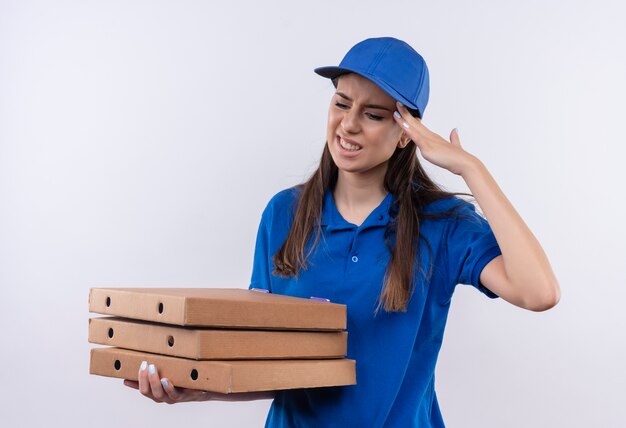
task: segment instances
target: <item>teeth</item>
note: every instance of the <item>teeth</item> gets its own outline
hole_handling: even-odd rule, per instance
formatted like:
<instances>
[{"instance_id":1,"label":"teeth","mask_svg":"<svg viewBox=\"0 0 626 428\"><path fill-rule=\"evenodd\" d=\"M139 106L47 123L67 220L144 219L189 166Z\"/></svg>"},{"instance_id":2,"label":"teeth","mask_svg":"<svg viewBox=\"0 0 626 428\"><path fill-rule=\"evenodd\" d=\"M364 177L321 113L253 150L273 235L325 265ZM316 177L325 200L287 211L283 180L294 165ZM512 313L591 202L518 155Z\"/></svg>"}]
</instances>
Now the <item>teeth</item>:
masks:
<instances>
[{"instance_id":1,"label":"teeth","mask_svg":"<svg viewBox=\"0 0 626 428\"><path fill-rule=\"evenodd\" d=\"M346 142L342 139L340 137L340 144L344 149L352 151L356 151L360 149L362 148L360 146L351 144Z\"/></svg>"}]
</instances>

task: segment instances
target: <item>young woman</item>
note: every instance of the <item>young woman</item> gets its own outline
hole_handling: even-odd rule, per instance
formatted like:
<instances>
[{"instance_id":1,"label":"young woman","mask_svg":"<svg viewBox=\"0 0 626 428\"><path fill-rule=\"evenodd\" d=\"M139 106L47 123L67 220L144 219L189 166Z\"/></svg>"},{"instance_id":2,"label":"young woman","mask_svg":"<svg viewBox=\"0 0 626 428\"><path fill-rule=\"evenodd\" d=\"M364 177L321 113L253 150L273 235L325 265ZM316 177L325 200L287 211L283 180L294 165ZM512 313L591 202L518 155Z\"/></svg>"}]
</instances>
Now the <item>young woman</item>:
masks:
<instances>
[{"instance_id":1,"label":"young woman","mask_svg":"<svg viewBox=\"0 0 626 428\"><path fill-rule=\"evenodd\" d=\"M444 427L434 387L434 372L452 296L457 284L470 284L492 299L499 297L517 306L534 311L548 310L560 300L560 289L544 251L479 159L462 149L457 129L450 133L450 143L421 123L429 94L429 73L423 58L407 44L393 37L367 39L352 47L338 67L321 67L314 71L332 80L336 90L330 103L325 145L319 167L307 182L277 193L269 202L262 215L256 244L251 287L299 297L323 297L347 305L348 357L356 360L357 386L303 389L227 396L175 388L167 379L160 380L155 367L140 370L138 383L124 381L156 401L171 402L212 399L241 400L274 397L266 427ZM440 188L426 174L418 160L416 149L430 162L463 177L486 219L477 213L474 205Z\"/></svg>"}]
</instances>

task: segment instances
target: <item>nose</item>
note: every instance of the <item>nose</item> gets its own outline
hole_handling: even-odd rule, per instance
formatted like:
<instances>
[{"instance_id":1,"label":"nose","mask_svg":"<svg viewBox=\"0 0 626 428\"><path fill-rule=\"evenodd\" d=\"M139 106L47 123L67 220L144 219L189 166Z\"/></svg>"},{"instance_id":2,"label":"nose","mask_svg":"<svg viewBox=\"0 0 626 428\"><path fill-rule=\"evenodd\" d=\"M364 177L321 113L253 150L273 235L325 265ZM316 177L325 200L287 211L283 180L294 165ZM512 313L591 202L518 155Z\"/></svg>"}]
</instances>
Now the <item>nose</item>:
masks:
<instances>
[{"instance_id":1,"label":"nose","mask_svg":"<svg viewBox=\"0 0 626 428\"><path fill-rule=\"evenodd\" d=\"M358 112L353 107L351 110L345 111L341 121L341 126L344 132L349 133L355 133L359 131L360 125L358 116Z\"/></svg>"}]
</instances>

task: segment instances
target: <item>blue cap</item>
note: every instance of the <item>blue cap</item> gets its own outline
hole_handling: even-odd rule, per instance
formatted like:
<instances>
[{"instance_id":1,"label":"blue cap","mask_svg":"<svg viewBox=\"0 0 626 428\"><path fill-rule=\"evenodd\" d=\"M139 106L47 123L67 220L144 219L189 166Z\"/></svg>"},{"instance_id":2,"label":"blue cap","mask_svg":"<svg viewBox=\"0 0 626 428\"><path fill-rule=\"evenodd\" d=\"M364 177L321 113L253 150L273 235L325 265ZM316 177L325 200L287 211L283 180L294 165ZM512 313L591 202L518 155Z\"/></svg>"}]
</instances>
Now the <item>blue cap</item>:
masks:
<instances>
[{"instance_id":1,"label":"blue cap","mask_svg":"<svg viewBox=\"0 0 626 428\"><path fill-rule=\"evenodd\" d=\"M314 69L317 74L332 79L346 73L354 72L372 81L393 98L406 106L422 119L429 97L429 72L423 57L405 42L391 37L381 37L363 40L351 48L338 66L319 67Z\"/></svg>"}]
</instances>

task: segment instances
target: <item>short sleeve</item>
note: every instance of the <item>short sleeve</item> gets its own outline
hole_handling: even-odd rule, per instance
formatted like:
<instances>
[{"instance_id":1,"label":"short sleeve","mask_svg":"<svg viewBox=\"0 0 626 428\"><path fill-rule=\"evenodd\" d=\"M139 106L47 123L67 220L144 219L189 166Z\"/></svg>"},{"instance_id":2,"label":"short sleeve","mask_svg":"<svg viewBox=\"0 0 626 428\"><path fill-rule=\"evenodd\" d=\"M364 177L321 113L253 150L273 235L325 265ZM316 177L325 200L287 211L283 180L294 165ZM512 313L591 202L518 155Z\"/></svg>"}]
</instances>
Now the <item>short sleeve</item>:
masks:
<instances>
[{"instance_id":1,"label":"short sleeve","mask_svg":"<svg viewBox=\"0 0 626 428\"><path fill-rule=\"evenodd\" d=\"M270 280L272 268L272 262L269 253L269 228L267 222L267 209L262 215L260 224L258 229L255 246L251 282L248 289L256 288L268 290L271 292L271 284Z\"/></svg>"},{"instance_id":2,"label":"short sleeve","mask_svg":"<svg viewBox=\"0 0 626 428\"><path fill-rule=\"evenodd\" d=\"M449 278L452 289L458 284L472 285L491 299L500 297L488 289L480 281L480 274L485 266L496 257L502 254L494 234L486 219L479 214L472 203L464 202L455 210L456 214L451 218L446 238L446 243Z\"/></svg>"}]
</instances>

